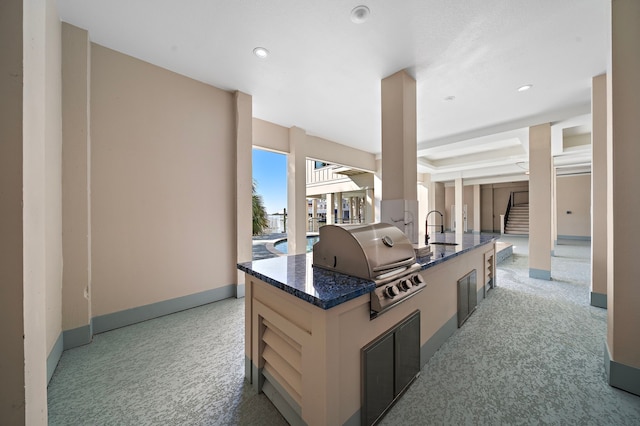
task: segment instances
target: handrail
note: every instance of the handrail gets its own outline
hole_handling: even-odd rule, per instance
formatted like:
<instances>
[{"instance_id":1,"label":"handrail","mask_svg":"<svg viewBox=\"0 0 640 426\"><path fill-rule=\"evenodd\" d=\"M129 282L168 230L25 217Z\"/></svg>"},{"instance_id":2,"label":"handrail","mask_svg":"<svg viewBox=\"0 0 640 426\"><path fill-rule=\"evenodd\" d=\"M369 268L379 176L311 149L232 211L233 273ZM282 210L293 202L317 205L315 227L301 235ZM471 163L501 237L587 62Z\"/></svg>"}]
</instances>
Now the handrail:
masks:
<instances>
[{"instance_id":1,"label":"handrail","mask_svg":"<svg viewBox=\"0 0 640 426\"><path fill-rule=\"evenodd\" d=\"M514 192L511 192L504 217L503 229L505 229L506 230L508 219L514 197Z\"/></svg>"}]
</instances>

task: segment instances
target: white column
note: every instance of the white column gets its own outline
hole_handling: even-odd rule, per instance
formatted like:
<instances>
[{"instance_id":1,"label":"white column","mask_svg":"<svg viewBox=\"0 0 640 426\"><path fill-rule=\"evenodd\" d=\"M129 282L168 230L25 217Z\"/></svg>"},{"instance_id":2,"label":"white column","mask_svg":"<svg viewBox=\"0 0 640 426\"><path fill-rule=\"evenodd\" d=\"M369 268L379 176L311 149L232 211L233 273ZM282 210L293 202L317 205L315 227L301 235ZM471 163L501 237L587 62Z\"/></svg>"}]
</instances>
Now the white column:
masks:
<instances>
[{"instance_id":1,"label":"white column","mask_svg":"<svg viewBox=\"0 0 640 426\"><path fill-rule=\"evenodd\" d=\"M425 220L430 208L433 204L429 203L430 192L429 188L431 184L431 175L428 173L419 173L418 176L417 192L418 202L418 234L419 242L424 242L427 230L425 227Z\"/></svg>"},{"instance_id":2,"label":"white column","mask_svg":"<svg viewBox=\"0 0 640 426\"><path fill-rule=\"evenodd\" d=\"M372 188L367 188L365 191L364 219L364 223L371 223L375 222L374 211L374 194Z\"/></svg>"},{"instance_id":3,"label":"white column","mask_svg":"<svg viewBox=\"0 0 640 426\"><path fill-rule=\"evenodd\" d=\"M550 124L546 123L529 128L529 154L530 174L529 189L530 199L529 260L529 276L533 278L551 280L551 231L551 179L552 175L551 138Z\"/></svg>"},{"instance_id":4,"label":"white column","mask_svg":"<svg viewBox=\"0 0 640 426\"><path fill-rule=\"evenodd\" d=\"M334 210L334 206L335 198L333 193L328 193L325 195L326 199L326 224L334 224L334 217L335 219Z\"/></svg>"},{"instance_id":5,"label":"white column","mask_svg":"<svg viewBox=\"0 0 640 426\"><path fill-rule=\"evenodd\" d=\"M306 134L304 130L296 127L289 128L289 153L287 157L287 167L288 171L287 176L288 185L287 200L288 217L287 224L287 230L288 254L301 254L306 252L306 224L307 218L306 185L306 154L304 149L306 142Z\"/></svg>"},{"instance_id":6,"label":"white column","mask_svg":"<svg viewBox=\"0 0 640 426\"><path fill-rule=\"evenodd\" d=\"M343 223L343 207L342 192L337 192L336 194L335 192L336 201L335 199L336 207L336 223L339 224Z\"/></svg>"},{"instance_id":7,"label":"white column","mask_svg":"<svg viewBox=\"0 0 640 426\"><path fill-rule=\"evenodd\" d=\"M314 231L313 232L317 231L317 226L316 226L318 222L317 220L318 212L317 213L318 207L318 199L313 197L312 202L312 216L310 221L311 225L311 227L310 231Z\"/></svg>"},{"instance_id":8,"label":"white column","mask_svg":"<svg viewBox=\"0 0 640 426\"><path fill-rule=\"evenodd\" d=\"M374 218L374 222L381 222L381 214L380 216L381 209L381 205L382 181L382 162L378 159L376 162L376 171L374 175L374 204L373 208Z\"/></svg>"}]
</instances>

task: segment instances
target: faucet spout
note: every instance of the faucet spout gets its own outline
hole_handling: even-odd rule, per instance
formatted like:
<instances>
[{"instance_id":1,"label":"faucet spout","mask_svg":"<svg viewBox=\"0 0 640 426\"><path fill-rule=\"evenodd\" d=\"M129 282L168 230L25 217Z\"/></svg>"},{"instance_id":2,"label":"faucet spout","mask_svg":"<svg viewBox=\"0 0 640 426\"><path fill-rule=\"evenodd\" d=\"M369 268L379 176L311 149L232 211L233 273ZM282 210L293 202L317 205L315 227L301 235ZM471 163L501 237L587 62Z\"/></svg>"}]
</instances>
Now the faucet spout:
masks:
<instances>
[{"instance_id":1,"label":"faucet spout","mask_svg":"<svg viewBox=\"0 0 640 426\"><path fill-rule=\"evenodd\" d=\"M428 219L430 214L432 213L436 213L440 215L441 219L440 229L440 233L444 233L444 219L443 215L440 211L436 210L431 210L433 211L428 212L425 219L425 245L428 245L428 242L430 238L429 233L428 226L429 228ZM432 226L436 226L438 225L434 225Z\"/></svg>"}]
</instances>

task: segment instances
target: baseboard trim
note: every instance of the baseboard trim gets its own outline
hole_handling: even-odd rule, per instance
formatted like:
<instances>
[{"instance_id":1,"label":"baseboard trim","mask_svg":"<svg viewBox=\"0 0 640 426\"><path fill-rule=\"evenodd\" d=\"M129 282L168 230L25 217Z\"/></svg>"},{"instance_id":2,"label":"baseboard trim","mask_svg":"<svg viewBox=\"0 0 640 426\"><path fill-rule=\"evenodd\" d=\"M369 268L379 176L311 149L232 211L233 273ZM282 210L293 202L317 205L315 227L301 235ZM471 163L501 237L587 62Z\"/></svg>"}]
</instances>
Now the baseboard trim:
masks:
<instances>
[{"instance_id":1,"label":"baseboard trim","mask_svg":"<svg viewBox=\"0 0 640 426\"><path fill-rule=\"evenodd\" d=\"M236 285L232 284L226 286L190 295L137 307L121 311L99 316L93 318L93 332L96 334L170 314L236 296Z\"/></svg>"},{"instance_id":2,"label":"baseboard trim","mask_svg":"<svg viewBox=\"0 0 640 426\"><path fill-rule=\"evenodd\" d=\"M551 272L549 271L532 268L529 268L529 277L532 278L545 280L550 281L551 279Z\"/></svg>"},{"instance_id":3,"label":"baseboard trim","mask_svg":"<svg viewBox=\"0 0 640 426\"><path fill-rule=\"evenodd\" d=\"M605 340L604 356L605 372L606 370L609 385L623 390L632 394L640 396L640 368L630 366L613 361L611 357L607 342Z\"/></svg>"},{"instance_id":4,"label":"baseboard trim","mask_svg":"<svg viewBox=\"0 0 640 426\"><path fill-rule=\"evenodd\" d=\"M457 313L453 316L438 329L421 348L420 353L420 364L422 368L436 352L454 333L458 328L457 317Z\"/></svg>"},{"instance_id":5,"label":"baseboard trim","mask_svg":"<svg viewBox=\"0 0 640 426\"><path fill-rule=\"evenodd\" d=\"M93 333L92 330L92 324L87 325L64 331L64 350L65 350L85 345L91 342Z\"/></svg>"},{"instance_id":6,"label":"baseboard trim","mask_svg":"<svg viewBox=\"0 0 640 426\"><path fill-rule=\"evenodd\" d=\"M591 237L589 236L581 236L563 235L558 235L558 240L557 238L556 243L557 245L559 240L570 240L587 241L591 241Z\"/></svg>"},{"instance_id":7,"label":"baseboard trim","mask_svg":"<svg viewBox=\"0 0 640 426\"><path fill-rule=\"evenodd\" d=\"M53 375L61 357L64 347L64 336L61 332L47 358L47 384L49 383Z\"/></svg>"},{"instance_id":8,"label":"baseboard trim","mask_svg":"<svg viewBox=\"0 0 640 426\"><path fill-rule=\"evenodd\" d=\"M591 306L597 307L600 308L607 309L607 294L603 294L594 292L590 292L590 302Z\"/></svg>"},{"instance_id":9,"label":"baseboard trim","mask_svg":"<svg viewBox=\"0 0 640 426\"><path fill-rule=\"evenodd\" d=\"M291 426L303 425L307 425L302 418L301 408L278 382L265 371L263 370L260 374L265 375L265 380L261 390L268 398L288 422Z\"/></svg>"},{"instance_id":10,"label":"baseboard trim","mask_svg":"<svg viewBox=\"0 0 640 426\"><path fill-rule=\"evenodd\" d=\"M236 287L236 298L244 298L245 296L245 284L243 283L241 284L237 284Z\"/></svg>"}]
</instances>

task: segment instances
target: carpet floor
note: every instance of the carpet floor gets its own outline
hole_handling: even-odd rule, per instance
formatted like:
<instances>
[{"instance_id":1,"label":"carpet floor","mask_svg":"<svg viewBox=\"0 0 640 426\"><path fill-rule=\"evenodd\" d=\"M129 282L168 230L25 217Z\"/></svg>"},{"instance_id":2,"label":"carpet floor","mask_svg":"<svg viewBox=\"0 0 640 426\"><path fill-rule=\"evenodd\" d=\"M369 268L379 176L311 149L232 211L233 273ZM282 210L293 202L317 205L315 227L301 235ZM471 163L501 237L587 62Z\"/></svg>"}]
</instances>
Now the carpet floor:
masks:
<instances>
[{"instance_id":1,"label":"carpet floor","mask_svg":"<svg viewBox=\"0 0 640 426\"><path fill-rule=\"evenodd\" d=\"M497 288L491 290L475 312L433 356L404 395L382 420L380 425L517 425L540 424L569 425L640 425L640 398L607 385L603 359L607 311L589 306L590 246L580 241L557 245L552 263L552 282L528 278L527 240L522 238L504 239L513 244L514 254L498 266ZM229 299L97 335L91 344L64 352L48 388L49 425L286 425L285 421L263 394L257 394L244 381L244 300Z\"/></svg>"}]
</instances>

